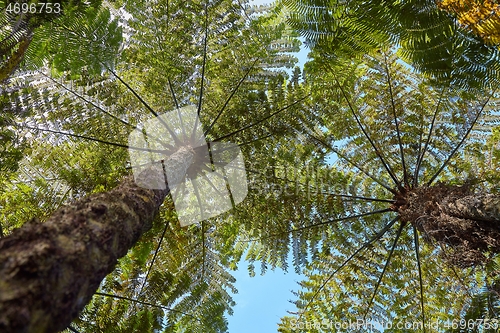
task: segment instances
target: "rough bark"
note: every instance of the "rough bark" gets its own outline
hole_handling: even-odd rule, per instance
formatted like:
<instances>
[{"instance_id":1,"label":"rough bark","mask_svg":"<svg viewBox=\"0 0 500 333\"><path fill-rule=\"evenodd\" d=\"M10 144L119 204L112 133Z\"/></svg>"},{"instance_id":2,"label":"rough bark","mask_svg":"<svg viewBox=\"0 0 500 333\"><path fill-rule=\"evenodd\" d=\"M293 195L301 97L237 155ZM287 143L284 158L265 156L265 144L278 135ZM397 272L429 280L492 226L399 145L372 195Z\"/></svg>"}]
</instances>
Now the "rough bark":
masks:
<instances>
[{"instance_id":1,"label":"rough bark","mask_svg":"<svg viewBox=\"0 0 500 333\"><path fill-rule=\"evenodd\" d=\"M28 222L8 236L0 240L0 333L35 333L58 332L66 328L90 300L103 278L113 270L117 262L138 240L141 235L150 228L153 218L170 190L152 190L138 187L129 176L118 187L108 192L96 194L59 209L44 223L40 223L35 220ZM183 176L193 159L194 153L192 149L182 148L165 161L165 166L179 171L179 178ZM142 177L155 177L149 173L143 172Z\"/></svg>"},{"instance_id":2,"label":"rough bark","mask_svg":"<svg viewBox=\"0 0 500 333\"><path fill-rule=\"evenodd\" d=\"M461 266L470 266L483 263L487 260L486 253L500 253L500 196L492 194L473 194L468 186L457 187L439 184L432 187L423 187L411 190L405 197L406 203L397 209L403 220L414 224L421 233L429 240L449 245L452 249L452 253L449 258L452 262Z\"/></svg>"}]
</instances>

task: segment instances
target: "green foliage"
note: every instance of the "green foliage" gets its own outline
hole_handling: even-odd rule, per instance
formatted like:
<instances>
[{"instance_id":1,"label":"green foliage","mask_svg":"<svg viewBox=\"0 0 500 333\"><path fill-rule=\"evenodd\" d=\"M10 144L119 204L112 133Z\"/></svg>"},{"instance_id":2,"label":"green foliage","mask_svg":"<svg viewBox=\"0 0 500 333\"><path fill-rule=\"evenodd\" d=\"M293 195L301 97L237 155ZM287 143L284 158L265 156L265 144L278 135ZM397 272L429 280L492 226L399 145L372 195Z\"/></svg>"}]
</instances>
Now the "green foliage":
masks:
<instances>
[{"instance_id":1,"label":"green foliage","mask_svg":"<svg viewBox=\"0 0 500 333\"><path fill-rule=\"evenodd\" d=\"M40 68L47 61L55 65L54 69L61 71L69 69L79 71L82 66L88 66L91 71L98 74L102 67L99 61L103 62L110 61L116 53L110 55L109 52L117 48L121 40L121 33L117 26L110 21L109 12L100 9L102 0L82 1L75 1L47 1L43 3L31 1L0 1L1 10L0 15L0 66L0 81L5 81L17 69L24 63L23 69L33 69ZM102 45L96 49L90 48L87 42L80 36L79 42L74 41L77 35L86 33ZM74 43L69 49L67 42Z\"/></svg>"},{"instance_id":2,"label":"green foliage","mask_svg":"<svg viewBox=\"0 0 500 333\"><path fill-rule=\"evenodd\" d=\"M288 23L302 34L313 48L315 57L333 56L357 58L366 54L375 54L380 48L397 47L399 56L410 64L416 69L443 84L443 82L470 88L481 87L491 88L497 86L499 81L498 66L499 48L486 46L481 39L470 32L461 28L452 16L437 7L435 1L386 1L382 2L370 1L332 1L328 2L317 0L283 0L280 2L288 19Z\"/></svg>"},{"instance_id":3,"label":"green foliage","mask_svg":"<svg viewBox=\"0 0 500 333\"><path fill-rule=\"evenodd\" d=\"M19 134L12 125L18 117L26 117L30 112L23 105L22 100L29 98L30 94L36 94L37 90L30 86L24 82L13 82L9 87L0 87L0 148L0 178L7 177L11 173L18 171L19 162L23 157L24 153L29 150L29 145L26 139Z\"/></svg>"},{"instance_id":4,"label":"green foliage","mask_svg":"<svg viewBox=\"0 0 500 333\"><path fill-rule=\"evenodd\" d=\"M475 272L475 278L477 286L477 292L468 299L461 312L460 321L456 320L456 327L451 327L445 332L456 333L469 333L483 332L488 333L498 331L498 322L500 307L500 300L498 290L498 278L499 260L497 258Z\"/></svg>"},{"instance_id":5,"label":"green foliage","mask_svg":"<svg viewBox=\"0 0 500 333\"><path fill-rule=\"evenodd\" d=\"M19 139L14 131L7 126L9 120L5 114L0 117L0 140L1 144L0 157L0 173L15 172L18 168L18 162L22 159L25 146Z\"/></svg>"},{"instance_id":6,"label":"green foliage","mask_svg":"<svg viewBox=\"0 0 500 333\"><path fill-rule=\"evenodd\" d=\"M259 263L261 272L278 267L288 270L291 255L293 269L306 275L296 295L297 316L283 318L280 331L322 331L316 327L292 330L291 322L355 321L360 318L378 321L403 321L442 320L485 316L484 291L469 270L458 272L448 266L446 256L431 243L415 241L416 230L397 221L391 207L396 186L426 184L437 174L436 180L459 185L470 179L476 189L498 193L499 140L497 95L490 91L465 91L457 83L482 79L486 86L495 84L494 66L473 73L473 80L461 71L471 64L461 63L462 52L446 53L460 44L459 31L427 2L421 4L394 2L381 6L357 2L337 2L330 13L317 4L282 2L297 12L292 21L305 15L338 33L332 37L308 26L294 26L315 42L314 60L302 71L296 67L289 78L282 68L293 67L294 58L286 52L297 50L300 43L275 14L252 17L232 0L209 1L116 1L114 5L128 15L111 16L114 8L69 12L49 25L59 33L52 35L41 29L29 57L42 64L48 58L50 67L28 76L36 85L5 101L14 114L31 116L24 122L14 122L16 135L30 143L21 166L2 178L6 190L0 194L1 222L5 234L33 217L44 218L59 205L115 186L134 164L126 154L128 134L140 123L181 106L197 104L209 140L238 143L245 157L249 189L247 199L230 212L184 229L180 227L171 199L166 200L152 227L107 278L73 327L82 332L225 332L234 303L230 294L236 292L230 271L239 266L244 255L250 262L249 273L253 275ZM439 85L416 74L385 45L397 40L402 48L398 52L422 71L431 70ZM494 286L497 267L482 271L483 285ZM464 145L458 145L481 110L482 114ZM422 54L414 50L432 50L437 66ZM122 51L118 52L122 28L124 37ZM494 94L485 109L481 109L488 95ZM422 29L413 26L418 16ZM438 35L449 27L451 35ZM479 292L471 302L470 295Z\"/></svg>"},{"instance_id":7,"label":"green foliage","mask_svg":"<svg viewBox=\"0 0 500 333\"><path fill-rule=\"evenodd\" d=\"M122 40L122 30L119 26L117 20L112 18L109 9L105 8L98 9L90 7L83 11L76 9L66 12L64 16L47 24L35 31L32 43L26 54L28 68L38 68L43 66L46 60L54 73L67 71L77 75L83 70L91 75L100 74L106 67L113 68Z\"/></svg>"}]
</instances>

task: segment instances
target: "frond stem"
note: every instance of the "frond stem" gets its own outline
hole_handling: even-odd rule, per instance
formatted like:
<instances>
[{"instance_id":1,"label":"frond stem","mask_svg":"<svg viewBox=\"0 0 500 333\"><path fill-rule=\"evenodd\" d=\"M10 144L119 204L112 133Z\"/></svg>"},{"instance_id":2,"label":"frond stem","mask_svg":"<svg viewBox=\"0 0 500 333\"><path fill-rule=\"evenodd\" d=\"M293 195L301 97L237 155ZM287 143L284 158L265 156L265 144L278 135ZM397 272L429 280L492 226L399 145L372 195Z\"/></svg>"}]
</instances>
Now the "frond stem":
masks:
<instances>
[{"instance_id":1,"label":"frond stem","mask_svg":"<svg viewBox=\"0 0 500 333\"><path fill-rule=\"evenodd\" d=\"M425 303L423 288L423 282L421 265L419 249L419 243L417 230L415 226L413 225L414 244L417 262L418 271L419 275L420 297L420 299L422 315L423 332L425 333L425 314L424 301Z\"/></svg>"},{"instance_id":2,"label":"frond stem","mask_svg":"<svg viewBox=\"0 0 500 333\"><path fill-rule=\"evenodd\" d=\"M344 98L346 101L358 125L374 150L377 156L380 160L388 173L394 182L396 186L400 186L400 183L389 166L385 161L382 154L377 147L365 129L357 115L352 104L351 103L346 93L332 69L332 74L337 85L340 89Z\"/></svg>"},{"instance_id":3,"label":"frond stem","mask_svg":"<svg viewBox=\"0 0 500 333\"><path fill-rule=\"evenodd\" d=\"M220 137L212 141L216 142L227 138L241 132L258 124L261 123L287 109L301 102L310 96L312 94L308 94L308 95L288 105L283 108L278 110L263 118L249 125L247 125L235 131Z\"/></svg>"},{"instance_id":4,"label":"frond stem","mask_svg":"<svg viewBox=\"0 0 500 333\"><path fill-rule=\"evenodd\" d=\"M368 304L367 308L363 317L363 319L365 319L372 304L376 295L383 278L388 267L392 256L398 241L406 224L407 223L401 222L399 229L397 230L396 237L394 241L388 256L378 280L371 298Z\"/></svg>"},{"instance_id":5,"label":"frond stem","mask_svg":"<svg viewBox=\"0 0 500 333\"><path fill-rule=\"evenodd\" d=\"M447 159L442 165L439 169L427 183L428 184L425 185L430 186L442 171L447 165L454 155L462 145L472 130L477 121L482 113L484 109L494 93L493 91L488 97L481 107L481 108L477 113L471 125L459 143L453 150L450 154Z\"/></svg>"},{"instance_id":6,"label":"frond stem","mask_svg":"<svg viewBox=\"0 0 500 333\"><path fill-rule=\"evenodd\" d=\"M376 235L366 242L359 248L350 256L333 272L329 276L322 284L315 293L310 300L306 305L299 316L299 320L302 315L307 309L311 304L312 302L319 294L325 287L328 283L342 268L346 266L347 263L359 253L379 239L399 220L399 215L392 220L380 231Z\"/></svg>"},{"instance_id":7,"label":"frond stem","mask_svg":"<svg viewBox=\"0 0 500 333\"><path fill-rule=\"evenodd\" d=\"M254 67L258 59L258 58L253 61L253 62L249 69L245 72L244 76L240 79L238 83L226 100L216 117L205 131L204 135L207 135L212 129L224 111L230 101L241 85L246 79L248 75Z\"/></svg>"},{"instance_id":8,"label":"frond stem","mask_svg":"<svg viewBox=\"0 0 500 333\"><path fill-rule=\"evenodd\" d=\"M428 147L433 130L435 122L439 109L441 103L444 95L445 89L445 87L443 87L435 110L433 114L433 118L431 122L431 125L429 130L429 134L426 140L423 151L418 156L414 175L413 184L414 187L418 186L418 178L420 170L420 167Z\"/></svg>"},{"instance_id":9,"label":"frond stem","mask_svg":"<svg viewBox=\"0 0 500 333\"><path fill-rule=\"evenodd\" d=\"M191 317L201 323L203 323L203 321L197 317L190 314L161 305L159 305L134 299L128 297L111 294L99 292L95 292L95 295L119 299L143 305L155 307L172 312L180 313L180 314Z\"/></svg>"},{"instance_id":10,"label":"frond stem","mask_svg":"<svg viewBox=\"0 0 500 333\"><path fill-rule=\"evenodd\" d=\"M406 166L403 148L397 115L396 111L396 107L394 99L392 84L392 80L389 68L387 61L387 56L384 52L384 58L387 75L388 82L388 86L392 109L394 118L398 141L400 152L403 171L403 181L406 186L409 186L406 168ZM401 187L401 185L398 186Z\"/></svg>"}]
</instances>

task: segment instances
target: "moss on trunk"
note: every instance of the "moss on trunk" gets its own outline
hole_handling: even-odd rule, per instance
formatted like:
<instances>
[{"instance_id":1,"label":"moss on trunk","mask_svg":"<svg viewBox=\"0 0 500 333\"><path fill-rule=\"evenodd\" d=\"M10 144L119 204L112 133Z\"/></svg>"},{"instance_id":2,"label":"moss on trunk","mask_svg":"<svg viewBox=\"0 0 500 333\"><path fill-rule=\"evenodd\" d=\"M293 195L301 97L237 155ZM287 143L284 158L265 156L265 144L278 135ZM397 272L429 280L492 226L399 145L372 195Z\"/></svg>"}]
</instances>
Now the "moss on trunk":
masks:
<instances>
[{"instance_id":1,"label":"moss on trunk","mask_svg":"<svg viewBox=\"0 0 500 333\"><path fill-rule=\"evenodd\" d=\"M152 190L139 187L131 178L127 178L116 188L108 192L95 194L58 210L44 224L33 220L25 224L10 235L0 240L0 333L33 333L58 332L66 328L90 300L104 277L114 269L118 259L126 254L144 232L150 228L153 219L169 190ZM194 155L193 150L183 150L173 155L167 167L185 168L178 173L184 174ZM145 173L145 177L155 176Z\"/></svg>"}]
</instances>

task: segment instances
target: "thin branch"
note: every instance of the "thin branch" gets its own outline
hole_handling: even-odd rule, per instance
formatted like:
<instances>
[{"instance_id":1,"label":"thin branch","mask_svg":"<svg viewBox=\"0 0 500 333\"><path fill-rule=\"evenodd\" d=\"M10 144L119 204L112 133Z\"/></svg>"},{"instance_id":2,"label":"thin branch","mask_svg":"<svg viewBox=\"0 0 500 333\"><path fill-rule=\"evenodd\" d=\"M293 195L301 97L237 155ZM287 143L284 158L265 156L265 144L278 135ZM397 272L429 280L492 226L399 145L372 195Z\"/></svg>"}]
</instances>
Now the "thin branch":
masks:
<instances>
[{"instance_id":1,"label":"thin branch","mask_svg":"<svg viewBox=\"0 0 500 333\"><path fill-rule=\"evenodd\" d=\"M191 134L191 141L194 142L195 140L196 130L198 126L200 113L201 113L202 104L204 92L205 73L207 56L208 34L208 0L205 3L205 23L204 21L205 27L204 46L202 66L202 71L200 88L200 92L197 110L198 117L196 117L195 123L193 127L193 130Z\"/></svg>"},{"instance_id":2,"label":"thin branch","mask_svg":"<svg viewBox=\"0 0 500 333\"><path fill-rule=\"evenodd\" d=\"M293 233L301 231L312 228L318 227L324 225L331 224L331 223L344 221L356 218L379 214L388 212L393 210L389 209L385 209L358 214L340 218L332 219L322 222L301 227L294 229L288 230L280 233L274 234L259 238L243 240L239 240L238 242L247 242L260 241L278 236L280 236L284 234Z\"/></svg>"},{"instance_id":3,"label":"thin branch","mask_svg":"<svg viewBox=\"0 0 500 333\"><path fill-rule=\"evenodd\" d=\"M207 173L202 173L201 177L203 177L210 186L219 196L219 197L223 198L225 197L225 193L222 193L220 189L215 186L212 181L207 175ZM216 170L212 170L207 167L207 171L211 173L210 174L219 176L220 178L224 179L224 175L220 173L220 172ZM221 165L225 165L226 164L220 163ZM225 190L226 190L225 186L224 189Z\"/></svg>"},{"instance_id":4,"label":"thin branch","mask_svg":"<svg viewBox=\"0 0 500 333\"><path fill-rule=\"evenodd\" d=\"M191 318L195 319L201 323L203 323L203 321L197 317L193 315L168 307L161 305L159 305L134 299L122 296L111 294L104 293L100 292L96 292L95 295L120 299L124 300L143 305L155 307L160 308L165 310L182 314L186 316L193 317Z\"/></svg>"},{"instance_id":5,"label":"thin branch","mask_svg":"<svg viewBox=\"0 0 500 333\"><path fill-rule=\"evenodd\" d=\"M153 110L151 106L143 99L138 94L132 87L128 84L115 72L111 69L106 66L106 69L122 83L127 89L128 90L144 105L153 116L158 117L158 116L157 112Z\"/></svg>"},{"instance_id":6,"label":"thin branch","mask_svg":"<svg viewBox=\"0 0 500 333\"><path fill-rule=\"evenodd\" d=\"M71 326L68 326L68 329L73 332L76 333L80 333L80 332Z\"/></svg>"},{"instance_id":7,"label":"thin branch","mask_svg":"<svg viewBox=\"0 0 500 333\"><path fill-rule=\"evenodd\" d=\"M167 220L167 223L166 223L159 241L155 251L151 262L148 268L146 275L138 293L139 297L140 296L148 278L152 268L160 249L167 230L168 230L169 224Z\"/></svg>"},{"instance_id":8,"label":"thin branch","mask_svg":"<svg viewBox=\"0 0 500 333\"><path fill-rule=\"evenodd\" d=\"M168 81L169 89L172 95L174 102L175 105L177 109L179 109L179 105L176 97L175 94L172 83L170 79L170 77L168 77L167 80Z\"/></svg>"},{"instance_id":9,"label":"thin branch","mask_svg":"<svg viewBox=\"0 0 500 333\"><path fill-rule=\"evenodd\" d=\"M39 73L49 79L57 85L63 88L85 102L91 105L100 111L107 115L113 119L117 120L128 127L136 130L140 130L139 128L131 124L112 114L105 110L101 107L93 102L87 99L73 90L60 83L56 80L49 76L39 71ZM175 148L169 144L165 143L156 137L148 133L148 138L154 139L155 141L159 143L164 147L171 153L173 153Z\"/></svg>"},{"instance_id":10,"label":"thin branch","mask_svg":"<svg viewBox=\"0 0 500 333\"><path fill-rule=\"evenodd\" d=\"M326 192L320 192L320 194L324 194L324 195L336 197L347 198L357 200L362 200L372 202L382 202L394 204L395 200L389 199L383 199L375 198L360 196L356 196L341 194L337 194Z\"/></svg>"},{"instance_id":11,"label":"thin branch","mask_svg":"<svg viewBox=\"0 0 500 333\"><path fill-rule=\"evenodd\" d=\"M205 219L203 212L202 205L202 203L198 189L198 185L194 182L193 183L193 188L200 210L201 226L202 248L202 264L201 277L201 281L204 281L205 273L205 260L206 254L205 241L206 243L205 234L205 223L204 219Z\"/></svg>"},{"instance_id":12,"label":"thin branch","mask_svg":"<svg viewBox=\"0 0 500 333\"><path fill-rule=\"evenodd\" d=\"M78 98L91 105L95 108L112 118L131 128L135 129L137 128L133 125L112 114L105 110L101 107L93 102L87 99L70 88L59 82L53 78L40 71L37 72L50 80L58 86L62 88L76 96Z\"/></svg>"},{"instance_id":13,"label":"thin branch","mask_svg":"<svg viewBox=\"0 0 500 333\"><path fill-rule=\"evenodd\" d=\"M245 73L231 93L226 100L215 119L212 122L203 135L207 135L212 129L223 112L227 106L229 102L237 91L241 85L246 79L248 75L254 67L258 59L258 58L254 60L254 61L250 67Z\"/></svg>"},{"instance_id":14,"label":"thin branch","mask_svg":"<svg viewBox=\"0 0 500 333\"><path fill-rule=\"evenodd\" d=\"M158 114L150 107L148 103L141 98L133 88L129 85L115 72L107 65L99 59L96 59L99 63L122 83L148 110L152 115L156 117L169 132L177 145L182 145L175 134L163 120L161 117L158 117ZM81 38L86 39L82 34L67 27L59 25L62 28L72 33Z\"/></svg>"},{"instance_id":15,"label":"thin branch","mask_svg":"<svg viewBox=\"0 0 500 333\"><path fill-rule=\"evenodd\" d=\"M208 45L208 0L205 3L205 29L203 57L202 68L201 84L200 89L200 93L198 105L198 117L200 114L201 110L204 91L205 70L206 70L207 51Z\"/></svg>"},{"instance_id":16,"label":"thin branch","mask_svg":"<svg viewBox=\"0 0 500 333\"><path fill-rule=\"evenodd\" d=\"M458 280L467 293L470 298L471 298L474 296L470 287L464 282L463 278L459 276L454 266L452 265L448 265L447 267L451 269L455 276ZM438 243L445 258L449 260L449 258L446 247L441 243Z\"/></svg>"},{"instance_id":17,"label":"thin branch","mask_svg":"<svg viewBox=\"0 0 500 333\"><path fill-rule=\"evenodd\" d=\"M397 191L391 188L383 182L363 169L362 167L358 165L345 155L342 153L337 149L327 144L327 143L313 135L309 133L307 134L319 142L326 148L334 152L339 156L349 163L355 167L364 174L392 193L397 195Z\"/></svg>"},{"instance_id":18,"label":"thin branch","mask_svg":"<svg viewBox=\"0 0 500 333\"><path fill-rule=\"evenodd\" d=\"M202 271L201 280L204 281L205 271L205 266L206 250L205 246L206 241L205 236L205 226L206 222L205 221L201 221L201 225L202 227L201 231L202 235Z\"/></svg>"},{"instance_id":19,"label":"thin branch","mask_svg":"<svg viewBox=\"0 0 500 333\"><path fill-rule=\"evenodd\" d=\"M413 184L414 187L418 186L418 178L422 161L427 150L433 130L436 118L439 111L439 108L443 98L445 90L445 87L443 87L437 104L434 112L432 121L431 122L431 126L429 130L429 134L426 141L424 148L421 154L419 153L417 160L415 171L414 175ZM420 150L420 145L419 148Z\"/></svg>"},{"instance_id":20,"label":"thin branch","mask_svg":"<svg viewBox=\"0 0 500 333\"><path fill-rule=\"evenodd\" d=\"M283 178L277 176L269 177L260 171L255 170L241 166L230 165L230 168L233 169L247 172L263 176L267 178L267 180L272 180L272 178L304 187L305 188L300 190L301 193L307 193L307 188L313 190L314 188L296 180L289 179ZM337 197L350 199L357 200L362 200L372 202L381 202L393 204L395 200L391 199L385 199L360 196L343 194L339 194L330 192L317 192L320 194L327 196ZM141 164L137 164L125 167L126 171L132 169L145 166L149 166L151 163L145 163ZM213 164L219 166L227 166L227 163L219 162L214 160ZM206 172L215 172L207 167ZM159 160L157 161L152 161L152 163L158 163L162 162Z\"/></svg>"},{"instance_id":21,"label":"thin branch","mask_svg":"<svg viewBox=\"0 0 500 333\"><path fill-rule=\"evenodd\" d=\"M170 92L171 92L178 115L180 122L180 126L181 126L184 139L187 139L183 122L182 116L180 113L179 108L180 110L179 106L173 87L173 85L169 76L167 76L167 80ZM160 40L160 36L156 34L157 46L160 51L161 51L161 55L164 61L166 62L164 49L163 46L164 43ZM169 1L167 0L166 3L165 7L166 11L165 17L166 19L165 24L167 31L169 28ZM159 29L157 25L157 22L155 19L154 23L156 30L160 30Z\"/></svg>"},{"instance_id":22,"label":"thin branch","mask_svg":"<svg viewBox=\"0 0 500 333\"><path fill-rule=\"evenodd\" d=\"M20 128L25 128L37 131L48 132L78 138L97 142L102 143L113 146L130 149L134 150L151 152L164 154L167 151L161 150L145 148L133 147L126 145L107 141L81 135L53 130L47 129L42 129L25 125L14 125Z\"/></svg>"},{"instance_id":23,"label":"thin branch","mask_svg":"<svg viewBox=\"0 0 500 333\"><path fill-rule=\"evenodd\" d=\"M268 177L264 174L262 172L247 168L235 166L231 166L231 168L236 170L247 171L251 173L261 175L268 178L268 180L273 178L279 180L297 185L302 185L300 186L306 187L299 192L307 193L307 188L311 190L315 188L307 186L308 185L298 181L279 177L278 176ZM375 198L360 196L341 194L334 193L328 192L318 192L318 194L329 196L359 200L362 200L372 202L382 202L394 204L392 203L396 202L392 199L385 199ZM214 162L215 165L225 165L224 163L218 162Z\"/></svg>"},{"instance_id":24,"label":"thin branch","mask_svg":"<svg viewBox=\"0 0 500 333\"><path fill-rule=\"evenodd\" d=\"M275 134L271 133L262 137L259 137L246 142L238 143L238 147L240 147L246 145L274 136ZM219 149L217 149L217 153L233 150L235 149L234 146L228 146L230 147ZM200 146L193 148L195 152L203 152L206 148L205 144L204 146ZM212 154L212 143L215 141L210 141L208 142L207 142L209 149L208 148L209 154Z\"/></svg>"},{"instance_id":25,"label":"thin branch","mask_svg":"<svg viewBox=\"0 0 500 333\"><path fill-rule=\"evenodd\" d=\"M247 11L243 6L240 1L241 0L237 0L238 3L244 14L248 20L248 21L252 21L252 20L247 13Z\"/></svg>"},{"instance_id":26,"label":"thin branch","mask_svg":"<svg viewBox=\"0 0 500 333\"><path fill-rule=\"evenodd\" d=\"M179 105L173 89L173 86L169 77L167 79L168 83L174 102L177 112L179 118L180 124L182 131L183 137L186 141L187 139L187 137L182 115L181 116ZM168 3L167 1L167 5L168 7Z\"/></svg>"},{"instance_id":27,"label":"thin branch","mask_svg":"<svg viewBox=\"0 0 500 333\"><path fill-rule=\"evenodd\" d=\"M258 124L261 123L287 109L301 102L307 98L312 94L308 94L308 95L288 105L283 108L278 110L263 118L254 123L245 126L235 131L220 137L212 141L216 142L227 138L241 132Z\"/></svg>"},{"instance_id":28,"label":"thin branch","mask_svg":"<svg viewBox=\"0 0 500 333\"><path fill-rule=\"evenodd\" d=\"M380 160L388 173L393 180L396 186L399 186L400 183L389 166L385 161L382 154L377 147L364 128L353 107L345 91L342 86L338 80L336 76L332 69L332 74L337 85L340 89L344 98L346 101L352 114L353 114L358 125L367 139L375 151L376 155Z\"/></svg>"},{"instance_id":29,"label":"thin branch","mask_svg":"<svg viewBox=\"0 0 500 333\"><path fill-rule=\"evenodd\" d=\"M422 150L422 143L424 126L423 121L423 116L421 117L422 123L420 127L420 130L418 144L418 149L416 161L415 166L415 171L413 175L412 188L414 188L418 186L418 175L417 168L418 170L417 164L420 158L420 157Z\"/></svg>"},{"instance_id":30,"label":"thin branch","mask_svg":"<svg viewBox=\"0 0 500 333\"><path fill-rule=\"evenodd\" d=\"M392 199L386 199L374 198L362 196L349 195L345 194L340 194L329 192L318 192L318 194L322 194L328 196L339 197L343 198L356 199L373 202L382 202L394 204L392 203L396 202ZM296 185L300 185L309 189L315 189L308 186L308 185L298 181L279 177L274 175L273 177L267 177L268 178L273 179L272 178L280 180L285 182L292 183ZM266 177L267 176L261 172L252 169L233 166L232 168L240 170L245 171L245 170L252 173L261 175ZM301 191L306 191L306 188Z\"/></svg>"}]
</instances>

